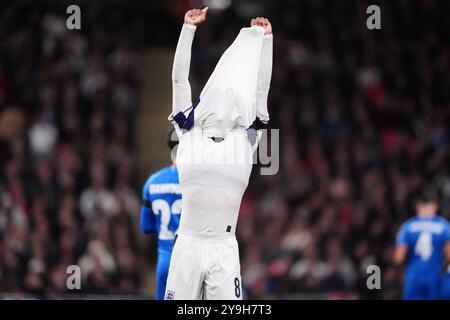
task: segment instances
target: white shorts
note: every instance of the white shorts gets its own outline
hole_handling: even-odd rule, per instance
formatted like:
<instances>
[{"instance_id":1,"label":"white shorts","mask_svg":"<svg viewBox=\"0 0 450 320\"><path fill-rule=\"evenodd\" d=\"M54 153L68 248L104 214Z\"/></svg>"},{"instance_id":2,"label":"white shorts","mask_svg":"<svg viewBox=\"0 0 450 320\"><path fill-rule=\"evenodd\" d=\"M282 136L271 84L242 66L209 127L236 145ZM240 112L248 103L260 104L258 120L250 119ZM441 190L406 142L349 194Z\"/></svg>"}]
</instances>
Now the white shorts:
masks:
<instances>
[{"instance_id":1,"label":"white shorts","mask_svg":"<svg viewBox=\"0 0 450 320\"><path fill-rule=\"evenodd\" d=\"M178 234L172 253L167 281L165 296L165 300L242 300L242 291L238 245L236 238L232 236L223 240L207 240L199 239L183 234Z\"/></svg>"}]
</instances>

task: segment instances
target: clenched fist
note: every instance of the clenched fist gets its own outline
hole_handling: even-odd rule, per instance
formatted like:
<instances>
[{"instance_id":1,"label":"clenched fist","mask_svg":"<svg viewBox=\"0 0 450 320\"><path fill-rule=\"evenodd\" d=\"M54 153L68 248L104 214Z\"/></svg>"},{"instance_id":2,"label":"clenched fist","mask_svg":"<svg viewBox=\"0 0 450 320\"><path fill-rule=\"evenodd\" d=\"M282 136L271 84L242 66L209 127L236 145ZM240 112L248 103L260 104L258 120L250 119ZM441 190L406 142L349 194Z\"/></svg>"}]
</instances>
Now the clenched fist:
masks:
<instances>
[{"instance_id":1,"label":"clenched fist","mask_svg":"<svg viewBox=\"0 0 450 320\"><path fill-rule=\"evenodd\" d=\"M204 22L206 20L206 16L208 9L208 7L206 7L202 9L192 9L186 12L184 20L185 23L197 26Z\"/></svg>"},{"instance_id":2,"label":"clenched fist","mask_svg":"<svg viewBox=\"0 0 450 320\"><path fill-rule=\"evenodd\" d=\"M251 20L251 26L258 25L256 26L260 26L264 28L264 33L265 35L270 34L272 34L272 28L271 24L267 18L262 17L258 17Z\"/></svg>"}]
</instances>

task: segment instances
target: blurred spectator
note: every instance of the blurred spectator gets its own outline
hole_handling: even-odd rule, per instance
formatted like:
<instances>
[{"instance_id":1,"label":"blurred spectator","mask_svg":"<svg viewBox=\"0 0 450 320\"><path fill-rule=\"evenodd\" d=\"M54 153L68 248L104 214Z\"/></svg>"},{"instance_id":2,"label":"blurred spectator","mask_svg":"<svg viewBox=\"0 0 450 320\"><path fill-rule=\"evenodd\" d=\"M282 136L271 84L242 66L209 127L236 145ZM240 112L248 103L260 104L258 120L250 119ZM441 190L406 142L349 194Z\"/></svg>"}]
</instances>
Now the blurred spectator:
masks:
<instances>
[{"instance_id":1,"label":"blurred spectator","mask_svg":"<svg viewBox=\"0 0 450 320\"><path fill-rule=\"evenodd\" d=\"M132 119L136 101L136 61L134 51L127 36L118 31L105 32L101 30L111 27L110 19L117 8L105 6L107 2L83 6L83 29L78 32L70 32L65 25L65 6L51 1L19 2L0 5L0 114L0 293L30 293L52 297L66 293L67 265L80 264L82 272L82 292L102 294L139 294L141 269L136 258L138 247L135 242L133 228L139 212L138 197L133 183L135 176L131 137Z\"/></svg>"}]
</instances>

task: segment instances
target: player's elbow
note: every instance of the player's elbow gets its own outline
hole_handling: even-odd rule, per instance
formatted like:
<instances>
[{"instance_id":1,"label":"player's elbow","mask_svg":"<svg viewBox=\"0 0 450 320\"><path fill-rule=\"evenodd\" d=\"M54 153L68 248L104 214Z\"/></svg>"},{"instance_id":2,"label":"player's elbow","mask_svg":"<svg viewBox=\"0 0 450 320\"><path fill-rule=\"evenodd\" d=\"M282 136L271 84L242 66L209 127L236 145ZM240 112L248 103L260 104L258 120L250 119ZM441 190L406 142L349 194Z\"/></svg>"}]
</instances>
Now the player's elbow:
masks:
<instances>
[{"instance_id":1,"label":"player's elbow","mask_svg":"<svg viewBox=\"0 0 450 320\"><path fill-rule=\"evenodd\" d=\"M186 70L190 70L189 69L181 63L180 63L175 60L172 70L171 77L173 82L178 81L182 81L186 79L187 79L189 71Z\"/></svg>"},{"instance_id":2,"label":"player's elbow","mask_svg":"<svg viewBox=\"0 0 450 320\"><path fill-rule=\"evenodd\" d=\"M150 227L141 225L141 229L142 233L146 234L150 234L152 231Z\"/></svg>"},{"instance_id":3,"label":"player's elbow","mask_svg":"<svg viewBox=\"0 0 450 320\"><path fill-rule=\"evenodd\" d=\"M172 85L175 86L181 86L185 87L189 85L189 83L188 78L175 72L173 72L172 75Z\"/></svg>"},{"instance_id":4,"label":"player's elbow","mask_svg":"<svg viewBox=\"0 0 450 320\"><path fill-rule=\"evenodd\" d=\"M447 241L444 247L444 255L446 264L450 264L450 241Z\"/></svg>"},{"instance_id":5,"label":"player's elbow","mask_svg":"<svg viewBox=\"0 0 450 320\"><path fill-rule=\"evenodd\" d=\"M394 255L393 260L394 265L399 266L403 264L403 259L398 256L399 255Z\"/></svg>"},{"instance_id":6,"label":"player's elbow","mask_svg":"<svg viewBox=\"0 0 450 320\"><path fill-rule=\"evenodd\" d=\"M145 234L147 234L154 231L153 230L154 228L152 227L153 223L152 224L151 217L152 213L149 209L148 207L144 206L141 209L140 227L141 231Z\"/></svg>"},{"instance_id":7,"label":"player's elbow","mask_svg":"<svg viewBox=\"0 0 450 320\"><path fill-rule=\"evenodd\" d=\"M393 263L396 265L401 265L404 263L406 256L406 250L407 250L405 246L399 246L395 248L395 249L393 257Z\"/></svg>"},{"instance_id":8,"label":"player's elbow","mask_svg":"<svg viewBox=\"0 0 450 320\"><path fill-rule=\"evenodd\" d=\"M180 81L180 77L179 76L174 69L172 72L171 78L172 82L172 84L175 84L179 82Z\"/></svg>"},{"instance_id":9,"label":"player's elbow","mask_svg":"<svg viewBox=\"0 0 450 320\"><path fill-rule=\"evenodd\" d=\"M142 233L147 234L155 233L156 231L156 229L154 225L145 223L141 223L140 230L141 228Z\"/></svg>"}]
</instances>

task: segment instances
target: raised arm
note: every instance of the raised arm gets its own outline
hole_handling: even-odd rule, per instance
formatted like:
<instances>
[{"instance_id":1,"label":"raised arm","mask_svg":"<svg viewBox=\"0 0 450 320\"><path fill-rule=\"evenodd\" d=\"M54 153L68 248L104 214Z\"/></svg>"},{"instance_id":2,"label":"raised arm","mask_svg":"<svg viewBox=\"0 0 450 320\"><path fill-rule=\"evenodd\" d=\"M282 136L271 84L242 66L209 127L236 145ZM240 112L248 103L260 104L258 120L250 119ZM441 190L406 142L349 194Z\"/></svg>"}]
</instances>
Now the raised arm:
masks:
<instances>
[{"instance_id":1,"label":"raised arm","mask_svg":"<svg viewBox=\"0 0 450 320\"><path fill-rule=\"evenodd\" d=\"M208 8L201 9L194 9L190 10L185 14L184 23L181 31L176 50L175 55L172 73L173 103L172 116L174 116L181 111L185 111L192 105L191 88L189 81L189 73L191 57L191 48L196 29L198 25L205 21Z\"/></svg>"},{"instance_id":2,"label":"raised arm","mask_svg":"<svg viewBox=\"0 0 450 320\"><path fill-rule=\"evenodd\" d=\"M267 123L269 120L269 115L267 105L268 95L270 87L270 83L272 74L273 46L273 40L272 27L268 19L259 17L251 20L251 25L258 25L263 27L265 31L262 48L259 67L257 91L257 102L256 100L257 107L256 114L259 119L263 122Z\"/></svg>"}]
</instances>

